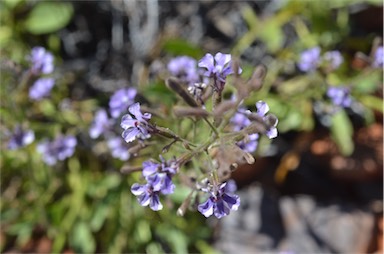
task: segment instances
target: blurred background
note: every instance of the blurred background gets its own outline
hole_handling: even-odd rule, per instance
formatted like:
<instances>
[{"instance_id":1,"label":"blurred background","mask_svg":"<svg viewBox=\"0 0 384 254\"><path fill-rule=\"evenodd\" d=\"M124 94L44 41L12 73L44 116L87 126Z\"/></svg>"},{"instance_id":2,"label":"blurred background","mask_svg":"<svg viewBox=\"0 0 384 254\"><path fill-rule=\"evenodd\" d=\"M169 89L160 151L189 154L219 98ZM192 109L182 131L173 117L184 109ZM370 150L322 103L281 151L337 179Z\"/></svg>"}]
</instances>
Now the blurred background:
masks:
<instances>
[{"instance_id":1,"label":"blurred background","mask_svg":"<svg viewBox=\"0 0 384 254\"><path fill-rule=\"evenodd\" d=\"M1 215L0 248L2 253L319 253L383 253L383 85L382 54L377 58L383 35L383 3L377 0L300 1L296 0L248 1L171 1L149 0L61 1L5 0L0 2L1 134ZM175 215L187 192L182 187L165 202L165 210L154 212L138 204L129 188L140 176L124 174L120 169L131 162L114 154L107 139L90 139L89 130L97 109L108 109L109 98L120 88L134 87L139 91L138 98L161 108L171 107L175 99L163 83L170 75L166 64L175 57L186 55L198 60L207 53L228 52L239 58L243 69L242 77L249 78L257 65L263 64L268 70L263 87L244 102L251 107L260 99L265 100L279 120L279 136L272 141L261 139L253 165L242 165L231 175L237 184L241 203L239 210L220 220L205 217L195 211L189 211L183 218ZM42 46L53 54L55 69L51 75L55 83L49 97L34 102L28 98L30 51L35 46ZM77 145L72 156L51 166L44 163L44 156L37 151L38 142L55 137L59 132L76 137ZM337 69L320 68L310 73L297 67L303 52L318 46L322 52L339 51L344 60ZM348 86L352 100L351 106L333 112L334 106L324 94L328 86ZM34 142L12 150L9 145L15 129L34 129Z\"/></svg>"}]
</instances>

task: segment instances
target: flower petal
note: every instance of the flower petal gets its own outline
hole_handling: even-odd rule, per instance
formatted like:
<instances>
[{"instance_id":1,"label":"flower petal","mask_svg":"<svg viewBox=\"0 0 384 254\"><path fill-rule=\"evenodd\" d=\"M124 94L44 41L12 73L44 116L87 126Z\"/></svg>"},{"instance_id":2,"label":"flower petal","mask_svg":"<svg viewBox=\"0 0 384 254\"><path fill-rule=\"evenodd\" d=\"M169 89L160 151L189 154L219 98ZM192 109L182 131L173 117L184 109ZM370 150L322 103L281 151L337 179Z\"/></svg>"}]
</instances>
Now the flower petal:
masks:
<instances>
[{"instance_id":1,"label":"flower petal","mask_svg":"<svg viewBox=\"0 0 384 254\"><path fill-rule=\"evenodd\" d=\"M208 198L207 201L206 201L198 206L198 211L204 215L206 217L208 217L212 215L213 213L213 208L214 204L210 198Z\"/></svg>"},{"instance_id":2,"label":"flower petal","mask_svg":"<svg viewBox=\"0 0 384 254\"><path fill-rule=\"evenodd\" d=\"M269 110L269 107L267 103L263 101L259 101L256 103L257 113L258 115L262 117L266 115L266 114Z\"/></svg>"},{"instance_id":3,"label":"flower petal","mask_svg":"<svg viewBox=\"0 0 384 254\"><path fill-rule=\"evenodd\" d=\"M137 136L138 135L140 134L140 130L136 128L131 128L124 130L122 134L122 136L127 143L131 142L135 140Z\"/></svg>"}]
</instances>

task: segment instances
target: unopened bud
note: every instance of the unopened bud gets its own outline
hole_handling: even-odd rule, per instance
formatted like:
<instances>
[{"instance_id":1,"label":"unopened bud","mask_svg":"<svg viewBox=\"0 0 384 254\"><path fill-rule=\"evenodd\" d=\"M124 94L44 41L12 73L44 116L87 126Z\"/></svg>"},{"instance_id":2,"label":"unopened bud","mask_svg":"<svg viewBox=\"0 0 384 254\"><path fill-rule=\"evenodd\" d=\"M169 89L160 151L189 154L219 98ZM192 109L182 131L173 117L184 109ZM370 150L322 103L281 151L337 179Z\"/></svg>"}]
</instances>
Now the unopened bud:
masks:
<instances>
[{"instance_id":1,"label":"unopened bud","mask_svg":"<svg viewBox=\"0 0 384 254\"><path fill-rule=\"evenodd\" d=\"M214 114L217 118L217 116L221 116L226 112L231 109L233 109L236 105L237 104L233 101L226 100L217 105L214 110Z\"/></svg>"},{"instance_id":2,"label":"unopened bud","mask_svg":"<svg viewBox=\"0 0 384 254\"><path fill-rule=\"evenodd\" d=\"M124 174L128 174L139 171L142 171L142 166L137 166L127 165L123 165L121 169L120 168L120 172Z\"/></svg>"},{"instance_id":3,"label":"unopened bud","mask_svg":"<svg viewBox=\"0 0 384 254\"><path fill-rule=\"evenodd\" d=\"M248 164L253 164L255 161L254 157L249 153L244 151L244 152L243 156L245 160L246 160Z\"/></svg>"},{"instance_id":4,"label":"unopened bud","mask_svg":"<svg viewBox=\"0 0 384 254\"><path fill-rule=\"evenodd\" d=\"M247 86L251 87L253 89L251 90L256 90L260 89L267 72L266 66L260 65L256 67L254 72L252 76L248 82L247 81Z\"/></svg>"},{"instance_id":5,"label":"unopened bud","mask_svg":"<svg viewBox=\"0 0 384 254\"><path fill-rule=\"evenodd\" d=\"M192 191L183 202L179 208L177 210L177 215L180 216L184 216L189 206L191 201L192 195L194 191Z\"/></svg>"},{"instance_id":6,"label":"unopened bud","mask_svg":"<svg viewBox=\"0 0 384 254\"><path fill-rule=\"evenodd\" d=\"M265 120L264 118L266 124L270 127L275 127L277 125L278 121L277 117L276 116L272 114L268 114L265 118Z\"/></svg>"},{"instance_id":7,"label":"unopened bud","mask_svg":"<svg viewBox=\"0 0 384 254\"><path fill-rule=\"evenodd\" d=\"M178 79L176 78L171 77L166 80L166 83L167 87L175 92L189 105L193 107L197 107L198 105L196 102L186 90Z\"/></svg>"},{"instance_id":8,"label":"unopened bud","mask_svg":"<svg viewBox=\"0 0 384 254\"><path fill-rule=\"evenodd\" d=\"M173 109L175 116L180 117L192 117L190 116L197 117L206 117L210 115L210 113L205 110L206 109L195 107L189 107L179 106L175 106Z\"/></svg>"}]
</instances>

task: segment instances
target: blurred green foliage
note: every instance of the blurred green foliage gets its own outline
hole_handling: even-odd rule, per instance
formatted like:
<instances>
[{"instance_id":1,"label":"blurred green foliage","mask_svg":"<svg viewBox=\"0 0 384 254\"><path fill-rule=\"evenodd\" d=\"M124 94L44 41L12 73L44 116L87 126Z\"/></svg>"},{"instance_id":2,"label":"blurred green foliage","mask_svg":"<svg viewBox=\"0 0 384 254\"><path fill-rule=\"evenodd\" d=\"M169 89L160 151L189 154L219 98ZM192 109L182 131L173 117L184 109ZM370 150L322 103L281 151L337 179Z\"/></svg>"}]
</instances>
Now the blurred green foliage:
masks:
<instances>
[{"instance_id":1,"label":"blurred green foliage","mask_svg":"<svg viewBox=\"0 0 384 254\"><path fill-rule=\"evenodd\" d=\"M189 213L184 217L176 217L176 210L188 193L182 190L170 196L175 206L156 213L137 204L136 199L130 192L130 186L136 181L135 176L127 177L119 173L122 163L98 151L98 147L91 148L83 144L78 146L75 156L53 168L45 165L37 153L35 143L18 151L5 151L4 135L0 160L1 174L1 232L5 237L0 250L12 247L22 248L32 237L37 227L43 228L48 238L52 240L52 252L57 253L69 248L79 253L93 253L97 251L112 253L134 252L161 253L215 252L210 245L211 230L206 226L204 218L200 214ZM331 50L354 39L349 37L349 19L347 7L355 3L366 3L382 5L381 1L340 0L330 1L288 1L274 15L260 16L250 8L244 8L242 15L248 26L248 31L233 45L233 54L240 56L256 41L266 45L267 53L274 57L268 64L268 74L263 87L244 103L252 107L257 100L265 100L279 120L278 132L299 131L312 131L316 126L316 117L313 113L313 101L322 100L328 84L337 85L351 85L353 98L365 106L362 115L367 124L373 123L374 112L383 112L383 100L372 93L382 88L382 70L354 70L350 68L348 57L340 69L331 73L297 74L294 67L300 53L307 48L320 45L324 50ZM67 107L60 106L72 87L71 79L65 77L59 80L50 98L33 104L28 100L26 88L18 85L24 76L20 70L10 74L2 66L1 85L1 120L2 128L12 129L18 123L22 123L34 129L37 137L51 137L62 131L75 134L83 143L90 142L86 135L93 114L99 103L97 98L69 101ZM43 1L5 0L0 3L0 52L3 60L8 59L21 64L21 68L27 68L25 58L33 44L45 44L54 53L59 53L60 41L56 32L67 25L75 14L70 2L53 1L49 2ZM331 117L330 132L343 154L348 155L353 151L353 125L346 111L342 110ZM170 39L165 41L162 49L165 54L176 55L188 55L198 59L204 54L200 45L194 45L182 39ZM169 93L163 82L138 88L148 99L171 108L176 96ZM287 43L283 28L288 24L293 27L298 38L292 42ZM366 50L372 42L374 35L359 41L354 50ZM244 64L243 77L250 77L254 66ZM330 26L329 22L334 16L337 23ZM61 56L56 55L57 63Z\"/></svg>"}]
</instances>

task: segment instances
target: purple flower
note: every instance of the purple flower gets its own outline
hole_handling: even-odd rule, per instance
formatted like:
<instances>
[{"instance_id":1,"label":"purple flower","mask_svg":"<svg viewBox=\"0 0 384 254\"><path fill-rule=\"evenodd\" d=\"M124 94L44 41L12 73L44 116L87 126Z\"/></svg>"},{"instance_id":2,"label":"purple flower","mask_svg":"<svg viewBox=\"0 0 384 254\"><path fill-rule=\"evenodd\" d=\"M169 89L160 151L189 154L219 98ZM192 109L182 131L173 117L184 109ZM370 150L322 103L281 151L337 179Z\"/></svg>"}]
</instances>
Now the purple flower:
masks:
<instances>
[{"instance_id":1,"label":"purple flower","mask_svg":"<svg viewBox=\"0 0 384 254\"><path fill-rule=\"evenodd\" d=\"M320 61L320 49L319 47L315 47L310 49L309 49L301 53L300 59L298 65L299 69L304 72L308 72L316 70L317 67Z\"/></svg>"},{"instance_id":2,"label":"purple flower","mask_svg":"<svg viewBox=\"0 0 384 254\"><path fill-rule=\"evenodd\" d=\"M137 93L136 89L134 88L124 88L115 92L111 97L109 102L110 112L112 117L114 118L118 118L123 112L127 110L128 106L130 106L133 102L134 104L134 99Z\"/></svg>"},{"instance_id":3,"label":"purple flower","mask_svg":"<svg viewBox=\"0 0 384 254\"><path fill-rule=\"evenodd\" d=\"M263 101L258 101L256 104L257 111L256 113L265 120L266 120L266 114L268 113L269 109L269 107L267 103ZM267 137L270 139L277 137L278 133L276 126L277 126L278 121L277 118L275 122L266 133Z\"/></svg>"},{"instance_id":4,"label":"purple flower","mask_svg":"<svg viewBox=\"0 0 384 254\"><path fill-rule=\"evenodd\" d=\"M226 184L228 183L224 183L219 186L213 186L209 192L210 196L206 201L198 206L198 211L206 217L210 217L213 213L219 219L229 214L231 210L237 210L240 204L240 199L237 195L233 194L230 188L226 189Z\"/></svg>"},{"instance_id":5,"label":"purple flower","mask_svg":"<svg viewBox=\"0 0 384 254\"><path fill-rule=\"evenodd\" d=\"M49 95L52 88L53 88L54 84L54 79L52 78L40 78L30 87L29 92L29 97L33 100L40 100L45 97Z\"/></svg>"},{"instance_id":6,"label":"purple flower","mask_svg":"<svg viewBox=\"0 0 384 254\"><path fill-rule=\"evenodd\" d=\"M343 60L343 58L340 52L338 51L329 51L324 54L324 57L323 57L326 62L330 63L330 65L331 69L335 70L336 69L342 64Z\"/></svg>"},{"instance_id":7,"label":"purple flower","mask_svg":"<svg viewBox=\"0 0 384 254\"><path fill-rule=\"evenodd\" d=\"M32 65L31 68L31 72L36 75L52 73L54 68L53 61L54 60L53 55L44 48L42 47L34 47L31 52L31 54L28 58Z\"/></svg>"},{"instance_id":8,"label":"purple flower","mask_svg":"<svg viewBox=\"0 0 384 254\"><path fill-rule=\"evenodd\" d=\"M248 135L248 138L240 141L241 142L237 142L237 145L243 150L247 152L252 153L256 151L258 145L259 135L258 133L256 133Z\"/></svg>"},{"instance_id":9,"label":"purple flower","mask_svg":"<svg viewBox=\"0 0 384 254\"><path fill-rule=\"evenodd\" d=\"M251 112L245 110L245 109L240 108L238 112L234 114L230 121L232 123L234 132L235 131L239 131L243 129L251 124L251 122L246 115L247 114ZM259 135L256 133L252 134L250 134L247 139L242 140L236 143L240 148L247 152L252 153L256 151L258 144Z\"/></svg>"},{"instance_id":10,"label":"purple flower","mask_svg":"<svg viewBox=\"0 0 384 254\"><path fill-rule=\"evenodd\" d=\"M198 82L199 78L199 76L197 72L196 64L196 60L190 57L186 56L182 56L174 58L168 63L167 67L170 73L189 85L193 85L194 83Z\"/></svg>"},{"instance_id":11,"label":"purple flower","mask_svg":"<svg viewBox=\"0 0 384 254\"><path fill-rule=\"evenodd\" d=\"M137 196L138 202L143 206L149 206L152 210L156 211L160 210L164 207L163 206L160 202L159 195L160 194L159 190L155 189L153 185L149 183L142 185L141 185L137 183L133 184L131 188L131 192L136 196Z\"/></svg>"},{"instance_id":12,"label":"purple flower","mask_svg":"<svg viewBox=\"0 0 384 254\"><path fill-rule=\"evenodd\" d=\"M238 112L234 114L234 115L230 120L230 121L233 125L233 130L235 131L239 131L251 124L251 122L246 115L246 110L241 108Z\"/></svg>"},{"instance_id":13,"label":"purple flower","mask_svg":"<svg viewBox=\"0 0 384 254\"><path fill-rule=\"evenodd\" d=\"M108 139L107 144L109 148L111 151L112 157L119 159L122 161L125 161L129 159L130 158L130 154L126 145L120 137L115 137Z\"/></svg>"},{"instance_id":14,"label":"purple flower","mask_svg":"<svg viewBox=\"0 0 384 254\"><path fill-rule=\"evenodd\" d=\"M383 65L384 55L383 50L383 46L381 46L377 48L374 55L373 67L377 67L377 68L381 67L382 69Z\"/></svg>"},{"instance_id":15,"label":"purple flower","mask_svg":"<svg viewBox=\"0 0 384 254\"><path fill-rule=\"evenodd\" d=\"M17 126L12 134L12 135L8 143L8 149L13 150L23 147L30 144L34 141L35 138L34 133L32 130L28 130L24 131L20 126Z\"/></svg>"},{"instance_id":16,"label":"purple flower","mask_svg":"<svg viewBox=\"0 0 384 254\"><path fill-rule=\"evenodd\" d=\"M140 103L135 103L128 108L130 114L125 114L122 118L120 126L124 129L122 136L127 143L134 141L136 138L145 139L149 138L150 136L148 129L149 129L149 125L147 121L151 118L151 113L146 113L142 114L140 110Z\"/></svg>"},{"instance_id":17,"label":"purple flower","mask_svg":"<svg viewBox=\"0 0 384 254\"><path fill-rule=\"evenodd\" d=\"M38 152L42 154L42 158L44 162L48 165L55 165L58 160L61 161L73 155L77 142L76 138L72 136L59 136L59 137L52 141L51 142L47 141L38 144L37 148Z\"/></svg>"},{"instance_id":18,"label":"purple flower","mask_svg":"<svg viewBox=\"0 0 384 254\"><path fill-rule=\"evenodd\" d=\"M99 137L102 133L107 131L110 130L113 124L113 120L109 119L108 118L107 112L103 109L101 109L96 112L96 113L92 124L89 130L89 134L91 138L95 139Z\"/></svg>"},{"instance_id":19,"label":"purple flower","mask_svg":"<svg viewBox=\"0 0 384 254\"><path fill-rule=\"evenodd\" d=\"M202 68L206 68L207 69L204 74L205 76L214 78L215 82L215 87L218 91L222 91L224 87L226 81L226 77L229 75L235 73L232 69L231 62L231 55L229 54L223 54L219 52L213 57L212 55L208 53L199 61L198 66ZM240 74L242 70L240 68L239 70L239 74Z\"/></svg>"},{"instance_id":20,"label":"purple flower","mask_svg":"<svg viewBox=\"0 0 384 254\"><path fill-rule=\"evenodd\" d=\"M153 185L155 189L160 190L162 194L170 194L174 192L175 187L172 181L172 177L176 174L178 170L178 166L176 160L172 159L166 162L161 156L161 164L155 163L151 161L147 161L143 162L143 175L147 181Z\"/></svg>"},{"instance_id":21,"label":"purple flower","mask_svg":"<svg viewBox=\"0 0 384 254\"><path fill-rule=\"evenodd\" d=\"M342 107L348 107L351 105L352 101L352 99L350 95L350 91L348 87L341 86L339 87L329 87L327 91L327 95L331 100L334 105Z\"/></svg>"}]
</instances>

